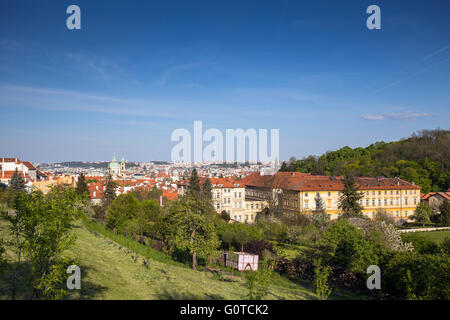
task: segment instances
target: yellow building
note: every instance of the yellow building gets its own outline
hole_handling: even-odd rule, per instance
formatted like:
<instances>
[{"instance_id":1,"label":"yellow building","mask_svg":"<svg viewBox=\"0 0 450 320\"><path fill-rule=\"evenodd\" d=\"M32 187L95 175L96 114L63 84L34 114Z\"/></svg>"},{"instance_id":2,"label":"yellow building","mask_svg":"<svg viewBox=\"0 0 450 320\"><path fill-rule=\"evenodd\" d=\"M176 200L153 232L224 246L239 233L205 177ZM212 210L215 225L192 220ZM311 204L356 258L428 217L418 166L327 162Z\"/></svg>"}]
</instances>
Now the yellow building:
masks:
<instances>
[{"instance_id":1,"label":"yellow building","mask_svg":"<svg viewBox=\"0 0 450 320\"><path fill-rule=\"evenodd\" d=\"M69 175L65 175L63 176L56 176L51 178L53 179L46 180L34 181L32 184L32 189L35 190L39 190L46 194L50 191L51 187L63 185L65 186L76 187L76 180L73 176Z\"/></svg>"},{"instance_id":2,"label":"yellow building","mask_svg":"<svg viewBox=\"0 0 450 320\"><path fill-rule=\"evenodd\" d=\"M262 175L255 173L241 180L246 187L246 200L265 201L276 198L273 194L277 192L283 196L278 197L282 203L283 211L287 212L310 213L320 207L320 203L332 220L340 215L338 207L339 198L343 189L342 177L318 176L294 172L281 172L274 175ZM420 202L420 187L399 178L386 178L382 177L374 178L363 177L354 179L364 197L360 201L363 214L372 219L378 210L382 209L394 218L408 220L414 213L415 208Z\"/></svg>"}]
</instances>

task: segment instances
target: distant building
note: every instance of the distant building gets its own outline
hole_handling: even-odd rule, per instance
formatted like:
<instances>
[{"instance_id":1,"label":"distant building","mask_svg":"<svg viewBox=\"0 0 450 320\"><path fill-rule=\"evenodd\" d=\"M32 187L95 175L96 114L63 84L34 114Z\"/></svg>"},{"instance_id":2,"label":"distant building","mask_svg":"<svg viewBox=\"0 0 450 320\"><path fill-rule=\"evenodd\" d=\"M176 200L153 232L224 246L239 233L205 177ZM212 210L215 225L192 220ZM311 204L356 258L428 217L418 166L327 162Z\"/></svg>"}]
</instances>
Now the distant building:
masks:
<instances>
[{"instance_id":1,"label":"distant building","mask_svg":"<svg viewBox=\"0 0 450 320\"><path fill-rule=\"evenodd\" d=\"M0 158L0 182L8 184L14 173L17 168L20 175L24 178L26 182L38 179L38 175L37 170L32 163L27 161L23 161L17 158Z\"/></svg>"},{"instance_id":2,"label":"distant building","mask_svg":"<svg viewBox=\"0 0 450 320\"><path fill-rule=\"evenodd\" d=\"M439 208L442 204L444 200L446 200L450 201L450 189L446 191L448 192L431 192L425 195L422 195L421 200L422 201L427 203L432 207L434 211L438 212Z\"/></svg>"},{"instance_id":3,"label":"distant building","mask_svg":"<svg viewBox=\"0 0 450 320\"><path fill-rule=\"evenodd\" d=\"M210 178L212 190L212 202L215 210L219 215L222 211L226 211L230 217L232 221L240 222L253 223L255 220L257 212L261 211L264 207L264 203L261 201L256 201L246 202L245 189L245 185L238 181L228 178ZM183 180L178 183L178 194L181 196L185 194L189 187L189 180ZM201 186L205 182L206 178L202 177L200 179Z\"/></svg>"},{"instance_id":4,"label":"distant building","mask_svg":"<svg viewBox=\"0 0 450 320\"><path fill-rule=\"evenodd\" d=\"M120 163L116 160L116 156L114 152L114 154L112 160L108 165L108 173L109 173L114 176L120 176L125 173L126 170L125 159L123 155Z\"/></svg>"}]
</instances>

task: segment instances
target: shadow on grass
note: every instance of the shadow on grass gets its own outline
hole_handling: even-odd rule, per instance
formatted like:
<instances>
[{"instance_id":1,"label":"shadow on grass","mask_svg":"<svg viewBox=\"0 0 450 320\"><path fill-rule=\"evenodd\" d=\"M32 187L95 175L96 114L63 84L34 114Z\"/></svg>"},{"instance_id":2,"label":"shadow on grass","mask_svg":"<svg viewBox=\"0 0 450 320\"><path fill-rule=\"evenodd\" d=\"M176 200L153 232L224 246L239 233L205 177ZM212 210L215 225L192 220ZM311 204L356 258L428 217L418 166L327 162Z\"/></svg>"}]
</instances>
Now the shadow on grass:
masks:
<instances>
[{"instance_id":1,"label":"shadow on grass","mask_svg":"<svg viewBox=\"0 0 450 320\"><path fill-rule=\"evenodd\" d=\"M170 291L165 288L162 288L157 294L157 299L162 300L224 300L223 296L216 294L212 294L198 295L187 292L182 292L174 290L170 290Z\"/></svg>"},{"instance_id":2,"label":"shadow on grass","mask_svg":"<svg viewBox=\"0 0 450 320\"><path fill-rule=\"evenodd\" d=\"M79 299L88 300L101 297L102 293L108 288L82 279L86 278L87 274L91 271L89 267L80 265L80 269L82 270L81 279L81 290L67 290L67 294L63 299ZM30 275L30 265L27 263L21 263L17 269L16 292L16 300L30 300L33 292L33 287ZM0 270L0 300L12 300L12 275L18 263L9 263ZM66 281L62 282L61 287L66 287ZM66 276L69 277L70 273Z\"/></svg>"},{"instance_id":3,"label":"shadow on grass","mask_svg":"<svg viewBox=\"0 0 450 320\"><path fill-rule=\"evenodd\" d=\"M99 284L87 280L89 272L100 272L94 268L90 267L81 264L79 265L81 272L81 289L77 290L78 289L68 290L68 295L64 298L67 300L87 300L100 299L102 295L108 288Z\"/></svg>"}]
</instances>

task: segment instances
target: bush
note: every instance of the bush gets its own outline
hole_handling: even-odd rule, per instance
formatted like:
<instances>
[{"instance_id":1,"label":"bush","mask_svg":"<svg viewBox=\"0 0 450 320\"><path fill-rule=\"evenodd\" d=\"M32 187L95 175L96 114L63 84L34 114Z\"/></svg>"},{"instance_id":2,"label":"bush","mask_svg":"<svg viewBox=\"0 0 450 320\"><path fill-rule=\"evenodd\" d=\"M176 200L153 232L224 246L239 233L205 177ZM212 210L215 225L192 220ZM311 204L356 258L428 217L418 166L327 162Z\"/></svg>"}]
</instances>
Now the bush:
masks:
<instances>
[{"instance_id":1,"label":"bush","mask_svg":"<svg viewBox=\"0 0 450 320\"><path fill-rule=\"evenodd\" d=\"M415 252L399 252L389 261L384 269L382 280L382 290L388 294L397 298L416 299L442 299L446 300L450 299L450 257L447 255L426 255Z\"/></svg>"},{"instance_id":2,"label":"bush","mask_svg":"<svg viewBox=\"0 0 450 320\"><path fill-rule=\"evenodd\" d=\"M347 219L340 219L334 223L322 234L318 244L318 247L325 263L335 266L341 266L347 271L365 273L368 266L373 264L377 265L384 260L387 253L387 246L383 243L381 233L373 231L366 235L355 226L349 223Z\"/></svg>"}]
</instances>

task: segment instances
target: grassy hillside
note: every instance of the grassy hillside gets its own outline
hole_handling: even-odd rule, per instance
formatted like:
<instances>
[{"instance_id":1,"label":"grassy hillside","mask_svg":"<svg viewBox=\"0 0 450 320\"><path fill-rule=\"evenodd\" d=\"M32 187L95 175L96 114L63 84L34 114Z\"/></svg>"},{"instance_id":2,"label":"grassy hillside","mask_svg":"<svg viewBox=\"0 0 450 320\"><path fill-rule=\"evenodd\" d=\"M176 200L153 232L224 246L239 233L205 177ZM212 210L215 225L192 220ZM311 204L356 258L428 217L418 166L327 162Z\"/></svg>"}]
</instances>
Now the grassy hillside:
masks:
<instances>
[{"instance_id":1,"label":"grassy hillside","mask_svg":"<svg viewBox=\"0 0 450 320\"><path fill-rule=\"evenodd\" d=\"M70 292L68 298L73 299L227 299L242 299L246 292L240 273L236 272L235 277L215 275L209 272L201 271L194 271L184 265L164 262L159 259L150 259L149 267L144 266L144 257L139 255L94 231L89 230L83 223L77 222L75 229L77 240L75 246L68 252L71 256L75 256L80 262L82 277L81 290ZM270 286L268 299L316 299L313 290L275 274ZM0 280L0 299L9 299L9 283L4 276ZM18 297L22 298L28 298L30 293L23 289ZM0 235L5 235L5 224L0 227ZM349 296L335 295L330 298L347 298Z\"/></svg>"}]
</instances>

